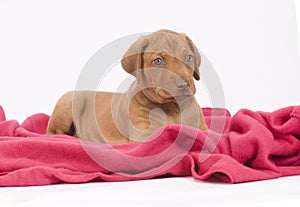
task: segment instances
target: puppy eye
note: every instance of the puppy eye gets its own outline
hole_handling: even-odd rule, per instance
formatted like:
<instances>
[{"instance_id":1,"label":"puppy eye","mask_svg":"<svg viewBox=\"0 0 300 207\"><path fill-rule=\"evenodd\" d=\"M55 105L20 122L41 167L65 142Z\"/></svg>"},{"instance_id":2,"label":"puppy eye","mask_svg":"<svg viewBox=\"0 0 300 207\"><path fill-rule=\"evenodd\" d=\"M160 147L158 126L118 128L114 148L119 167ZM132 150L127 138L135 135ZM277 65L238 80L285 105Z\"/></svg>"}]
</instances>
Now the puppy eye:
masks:
<instances>
[{"instance_id":1,"label":"puppy eye","mask_svg":"<svg viewBox=\"0 0 300 207\"><path fill-rule=\"evenodd\" d=\"M163 62L162 58L157 58L153 60L153 62L154 64L159 66L163 64Z\"/></svg>"},{"instance_id":2,"label":"puppy eye","mask_svg":"<svg viewBox=\"0 0 300 207\"><path fill-rule=\"evenodd\" d=\"M193 56L191 55L187 55L186 58L186 63L191 63L193 60Z\"/></svg>"}]
</instances>

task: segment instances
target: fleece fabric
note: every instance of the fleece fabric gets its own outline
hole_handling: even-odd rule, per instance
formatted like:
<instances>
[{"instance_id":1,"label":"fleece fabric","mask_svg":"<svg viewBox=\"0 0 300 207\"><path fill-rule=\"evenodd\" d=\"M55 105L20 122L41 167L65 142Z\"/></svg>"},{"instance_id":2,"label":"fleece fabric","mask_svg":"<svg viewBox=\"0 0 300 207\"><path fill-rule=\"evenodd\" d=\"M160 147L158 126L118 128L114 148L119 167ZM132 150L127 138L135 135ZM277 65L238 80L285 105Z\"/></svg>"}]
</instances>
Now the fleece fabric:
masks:
<instances>
[{"instance_id":1,"label":"fleece fabric","mask_svg":"<svg viewBox=\"0 0 300 207\"><path fill-rule=\"evenodd\" d=\"M182 125L168 125L156 131L145 142L114 145L103 143L84 141L74 137L65 135L45 135L49 116L44 114L35 114L29 117L21 124L15 120L6 120L4 111L0 106L0 186L23 186L44 185L60 183L77 183L111 181L124 181L150 179L159 177L180 176L191 176L199 180L218 180L222 182L237 183L277 178L283 176L300 175L300 106L291 106L272 112L258 112L242 109L232 116L224 109L207 108L203 109L206 121L211 130L205 131Z\"/></svg>"}]
</instances>

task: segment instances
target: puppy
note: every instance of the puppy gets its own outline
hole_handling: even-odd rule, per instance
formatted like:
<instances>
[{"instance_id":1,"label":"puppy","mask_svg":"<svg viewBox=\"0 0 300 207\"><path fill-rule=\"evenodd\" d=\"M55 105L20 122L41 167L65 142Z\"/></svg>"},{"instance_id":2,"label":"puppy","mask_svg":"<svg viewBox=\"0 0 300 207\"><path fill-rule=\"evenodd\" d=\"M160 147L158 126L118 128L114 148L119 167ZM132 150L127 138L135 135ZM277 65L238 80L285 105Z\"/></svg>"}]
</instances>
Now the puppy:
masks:
<instances>
[{"instance_id":1,"label":"puppy","mask_svg":"<svg viewBox=\"0 0 300 207\"><path fill-rule=\"evenodd\" d=\"M160 30L151 34L141 37L135 42L130 47L121 60L122 67L130 74L137 77L125 94L116 93L89 91L72 91L65 94L58 101L50 118L47 130L47 134L65 134L76 136L81 139L93 141L99 141L116 144L121 143L136 142L140 142L146 139L149 135L162 126L169 124L182 124L198 128L203 130L207 130L207 128L202 111L194 96L196 90L193 79L200 80L199 69L201 58L199 53L196 47L189 37L182 33L178 33L168 30Z\"/></svg>"}]
</instances>

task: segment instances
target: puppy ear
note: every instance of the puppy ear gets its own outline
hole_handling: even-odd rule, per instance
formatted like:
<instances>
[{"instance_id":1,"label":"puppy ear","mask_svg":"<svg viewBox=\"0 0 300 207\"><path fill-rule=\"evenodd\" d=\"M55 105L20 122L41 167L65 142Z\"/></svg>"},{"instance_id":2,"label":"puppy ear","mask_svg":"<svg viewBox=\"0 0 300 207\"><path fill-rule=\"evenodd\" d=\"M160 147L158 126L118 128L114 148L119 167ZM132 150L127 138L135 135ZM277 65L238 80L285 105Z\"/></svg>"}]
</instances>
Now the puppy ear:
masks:
<instances>
[{"instance_id":1,"label":"puppy ear","mask_svg":"<svg viewBox=\"0 0 300 207\"><path fill-rule=\"evenodd\" d=\"M145 36L141 36L137 41L132 44L124 55L121 61L122 66L124 70L130 74L132 74L137 70L142 68L143 66L143 62L142 57L145 50L148 44L148 41L146 37Z\"/></svg>"},{"instance_id":2,"label":"puppy ear","mask_svg":"<svg viewBox=\"0 0 300 207\"><path fill-rule=\"evenodd\" d=\"M181 33L180 35L186 38L187 41L190 47L194 54L194 63L195 67L194 69L194 73L193 75L196 80L200 80L200 76L199 69L201 62L201 57L199 52L197 48L190 38L184 33Z\"/></svg>"}]
</instances>

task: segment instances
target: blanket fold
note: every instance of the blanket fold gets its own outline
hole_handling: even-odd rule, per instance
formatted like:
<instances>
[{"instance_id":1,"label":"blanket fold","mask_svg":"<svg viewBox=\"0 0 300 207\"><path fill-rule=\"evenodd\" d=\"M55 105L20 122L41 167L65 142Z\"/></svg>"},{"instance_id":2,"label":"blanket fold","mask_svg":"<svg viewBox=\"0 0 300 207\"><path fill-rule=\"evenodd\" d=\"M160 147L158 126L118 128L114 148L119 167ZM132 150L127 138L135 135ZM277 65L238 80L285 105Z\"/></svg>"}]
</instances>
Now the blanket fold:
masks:
<instances>
[{"instance_id":1,"label":"blanket fold","mask_svg":"<svg viewBox=\"0 0 300 207\"><path fill-rule=\"evenodd\" d=\"M202 109L210 130L206 132L191 127L180 125L168 125L158 130L149 137L145 142L114 145L84 141L71 136L63 135L45 135L49 116L44 114L35 114L29 117L21 124L14 120L6 120L4 112L0 105L0 186L20 186L43 185L65 182L70 183L81 183L95 181L125 181L146 179L169 176L192 176L196 179L202 180L217 179L224 182L237 183L277 178L283 176L300 175L300 106L291 106L272 112L259 112L243 109L231 116L227 110L210 108Z\"/></svg>"}]
</instances>

